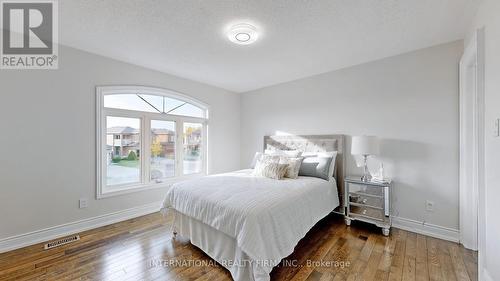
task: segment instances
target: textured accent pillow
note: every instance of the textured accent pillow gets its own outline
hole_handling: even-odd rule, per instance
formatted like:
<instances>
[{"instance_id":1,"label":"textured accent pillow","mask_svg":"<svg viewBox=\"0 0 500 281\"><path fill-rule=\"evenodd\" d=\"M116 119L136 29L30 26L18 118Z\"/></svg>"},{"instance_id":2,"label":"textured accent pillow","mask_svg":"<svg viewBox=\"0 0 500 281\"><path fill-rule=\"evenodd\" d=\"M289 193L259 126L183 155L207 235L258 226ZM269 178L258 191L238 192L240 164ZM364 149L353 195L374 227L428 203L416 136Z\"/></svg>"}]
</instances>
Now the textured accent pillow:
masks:
<instances>
[{"instance_id":1,"label":"textured accent pillow","mask_svg":"<svg viewBox=\"0 0 500 281\"><path fill-rule=\"evenodd\" d=\"M279 180L283 178L284 177L288 167L288 164L270 163L265 163L267 164L263 164L261 171L261 176Z\"/></svg>"},{"instance_id":2,"label":"textured accent pillow","mask_svg":"<svg viewBox=\"0 0 500 281\"><path fill-rule=\"evenodd\" d=\"M330 173L331 167L333 160L333 156L329 157L323 157L319 156L306 157L302 162L299 172L299 176L305 176L316 177L321 178L326 180L330 180ZM333 175L333 170L332 173Z\"/></svg>"},{"instance_id":3,"label":"textured accent pillow","mask_svg":"<svg viewBox=\"0 0 500 281\"><path fill-rule=\"evenodd\" d=\"M279 156L294 157L300 157L302 153L302 151L298 150L283 150L275 149L277 150L266 149L264 153L264 154L269 155Z\"/></svg>"},{"instance_id":4,"label":"textured accent pillow","mask_svg":"<svg viewBox=\"0 0 500 281\"><path fill-rule=\"evenodd\" d=\"M297 179L302 161L304 161L302 157L293 158L289 157L280 157L280 164L287 164L288 166L286 170L285 177L288 178Z\"/></svg>"},{"instance_id":5,"label":"textured accent pillow","mask_svg":"<svg viewBox=\"0 0 500 281\"><path fill-rule=\"evenodd\" d=\"M273 156L269 155L261 154L259 158L257 160L254 168L253 175L259 176L263 176L263 169L264 171L266 165L274 163L277 164L279 163L280 157L278 156Z\"/></svg>"}]
</instances>

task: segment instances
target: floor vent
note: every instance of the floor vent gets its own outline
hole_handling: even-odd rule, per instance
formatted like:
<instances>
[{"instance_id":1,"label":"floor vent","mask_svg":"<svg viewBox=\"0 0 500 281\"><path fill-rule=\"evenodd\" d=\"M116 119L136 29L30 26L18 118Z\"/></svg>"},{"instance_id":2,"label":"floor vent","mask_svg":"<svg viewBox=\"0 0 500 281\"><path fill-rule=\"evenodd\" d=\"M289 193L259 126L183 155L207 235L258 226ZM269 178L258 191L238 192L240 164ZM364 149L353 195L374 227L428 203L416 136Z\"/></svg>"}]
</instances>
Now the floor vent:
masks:
<instances>
[{"instance_id":1,"label":"floor vent","mask_svg":"<svg viewBox=\"0 0 500 281\"><path fill-rule=\"evenodd\" d=\"M67 244L80 240L80 236L79 235L75 235L73 236L67 237L54 241L47 243L44 245L44 249L46 250L61 246Z\"/></svg>"}]
</instances>

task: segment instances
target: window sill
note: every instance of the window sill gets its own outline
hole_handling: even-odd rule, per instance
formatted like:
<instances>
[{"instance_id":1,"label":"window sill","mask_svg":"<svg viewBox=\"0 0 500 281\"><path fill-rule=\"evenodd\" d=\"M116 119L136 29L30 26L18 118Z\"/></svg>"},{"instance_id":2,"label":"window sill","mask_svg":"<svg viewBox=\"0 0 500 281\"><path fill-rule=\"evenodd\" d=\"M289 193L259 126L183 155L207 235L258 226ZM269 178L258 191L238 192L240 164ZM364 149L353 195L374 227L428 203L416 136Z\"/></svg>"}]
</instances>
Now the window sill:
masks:
<instances>
[{"instance_id":1,"label":"window sill","mask_svg":"<svg viewBox=\"0 0 500 281\"><path fill-rule=\"evenodd\" d=\"M107 189L109 190L105 192L98 192L96 198L101 199L113 197L127 194L155 189L162 188L167 188L176 183L183 181L202 177L207 175L205 173L196 174L186 175L178 177L167 179L163 182L159 183L137 184L124 186L118 186L110 188L105 187L103 191Z\"/></svg>"}]
</instances>

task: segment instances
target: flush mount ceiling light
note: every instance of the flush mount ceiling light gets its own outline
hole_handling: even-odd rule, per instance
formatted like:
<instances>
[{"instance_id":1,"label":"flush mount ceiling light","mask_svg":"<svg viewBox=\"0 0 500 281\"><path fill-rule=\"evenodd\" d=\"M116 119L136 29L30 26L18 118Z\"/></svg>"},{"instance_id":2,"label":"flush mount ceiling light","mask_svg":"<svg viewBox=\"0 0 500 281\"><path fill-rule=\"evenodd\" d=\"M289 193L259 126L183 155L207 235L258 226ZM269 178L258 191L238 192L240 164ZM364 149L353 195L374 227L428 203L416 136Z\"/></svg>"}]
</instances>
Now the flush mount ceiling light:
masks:
<instances>
[{"instance_id":1,"label":"flush mount ceiling light","mask_svg":"<svg viewBox=\"0 0 500 281\"><path fill-rule=\"evenodd\" d=\"M242 23L231 26L227 32L228 39L232 42L238 44L243 45L247 45L255 42L258 38L258 33L256 27L250 24L245 23Z\"/></svg>"}]
</instances>

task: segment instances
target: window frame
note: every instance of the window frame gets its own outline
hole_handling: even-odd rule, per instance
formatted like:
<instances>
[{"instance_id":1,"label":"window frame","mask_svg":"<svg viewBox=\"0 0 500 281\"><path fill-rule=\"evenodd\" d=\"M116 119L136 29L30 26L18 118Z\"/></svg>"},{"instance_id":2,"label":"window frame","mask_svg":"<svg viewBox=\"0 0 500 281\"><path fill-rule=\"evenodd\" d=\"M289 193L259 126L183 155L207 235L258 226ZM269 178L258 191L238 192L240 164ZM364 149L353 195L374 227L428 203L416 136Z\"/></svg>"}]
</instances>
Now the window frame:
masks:
<instances>
[{"instance_id":1,"label":"window frame","mask_svg":"<svg viewBox=\"0 0 500 281\"><path fill-rule=\"evenodd\" d=\"M208 120L209 106L188 96L178 92L167 89L141 86L98 86L96 89L96 164L97 175L96 180L96 198L100 199L135 192L165 187L182 180L203 176L207 174L208 164ZM117 190L106 191L107 165L106 138L107 133L106 116L133 118L139 118L141 126L140 131L141 148L140 159L140 181L137 183L113 185L108 188ZM104 97L108 95L119 94L139 94L137 93L168 97L192 104L200 108L204 111L204 118L184 116L180 115L148 112L124 109L108 108L104 108ZM150 178L150 166L151 156L148 152L151 147L151 120L168 121L175 122L175 177L166 178L162 183L154 183ZM186 123L202 123L202 146L201 150L202 164L202 171L199 173L184 175L183 166L183 124Z\"/></svg>"}]
</instances>

